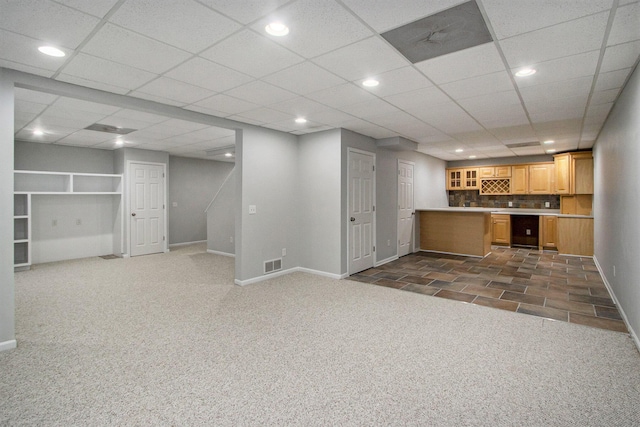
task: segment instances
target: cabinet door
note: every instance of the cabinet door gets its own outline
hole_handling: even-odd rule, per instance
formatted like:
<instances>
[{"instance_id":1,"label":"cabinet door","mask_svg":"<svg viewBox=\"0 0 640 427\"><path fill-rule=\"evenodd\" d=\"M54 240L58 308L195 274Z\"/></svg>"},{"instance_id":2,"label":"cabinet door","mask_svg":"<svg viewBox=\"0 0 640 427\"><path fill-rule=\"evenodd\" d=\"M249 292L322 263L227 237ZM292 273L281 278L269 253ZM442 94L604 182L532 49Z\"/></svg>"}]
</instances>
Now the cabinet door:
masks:
<instances>
[{"instance_id":1,"label":"cabinet door","mask_svg":"<svg viewBox=\"0 0 640 427\"><path fill-rule=\"evenodd\" d=\"M540 239L539 246L544 247L557 247L557 241L558 231L557 226L558 216L541 216L541 220Z\"/></svg>"},{"instance_id":2,"label":"cabinet door","mask_svg":"<svg viewBox=\"0 0 640 427\"><path fill-rule=\"evenodd\" d=\"M510 215L492 215L492 242L498 244L510 245L511 241Z\"/></svg>"},{"instance_id":3,"label":"cabinet door","mask_svg":"<svg viewBox=\"0 0 640 427\"><path fill-rule=\"evenodd\" d=\"M555 170L555 190L556 194L570 194L570 156L567 154L560 155L554 156Z\"/></svg>"},{"instance_id":4,"label":"cabinet door","mask_svg":"<svg viewBox=\"0 0 640 427\"><path fill-rule=\"evenodd\" d=\"M512 167L512 194L527 194L528 184L528 165L518 165Z\"/></svg>"},{"instance_id":5,"label":"cabinet door","mask_svg":"<svg viewBox=\"0 0 640 427\"><path fill-rule=\"evenodd\" d=\"M465 180L464 178L463 187L465 189L480 189L480 182L478 176L478 168L473 168L471 169L465 169L464 172Z\"/></svg>"},{"instance_id":6,"label":"cabinet door","mask_svg":"<svg viewBox=\"0 0 640 427\"><path fill-rule=\"evenodd\" d=\"M511 166L496 166L495 169L495 177L511 177Z\"/></svg>"},{"instance_id":7,"label":"cabinet door","mask_svg":"<svg viewBox=\"0 0 640 427\"><path fill-rule=\"evenodd\" d=\"M550 164L535 164L529 166L529 181L528 194L552 194L551 184L552 180L551 173L552 169Z\"/></svg>"},{"instance_id":8,"label":"cabinet door","mask_svg":"<svg viewBox=\"0 0 640 427\"><path fill-rule=\"evenodd\" d=\"M462 178L463 170L461 169L447 169L447 190L462 190L462 182L463 182Z\"/></svg>"},{"instance_id":9,"label":"cabinet door","mask_svg":"<svg viewBox=\"0 0 640 427\"><path fill-rule=\"evenodd\" d=\"M574 194L593 194L593 186L594 188L593 180L594 176L593 167L593 157L576 157L573 162L573 180Z\"/></svg>"},{"instance_id":10,"label":"cabinet door","mask_svg":"<svg viewBox=\"0 0 640 427\"><path fill-rule=\"evenodd\" d=\"M491 178L495 176L495 169L497 168L491 167L482 167L480 168L479 169L479 177L482 178Z\"/></svg>"}]
</instances>

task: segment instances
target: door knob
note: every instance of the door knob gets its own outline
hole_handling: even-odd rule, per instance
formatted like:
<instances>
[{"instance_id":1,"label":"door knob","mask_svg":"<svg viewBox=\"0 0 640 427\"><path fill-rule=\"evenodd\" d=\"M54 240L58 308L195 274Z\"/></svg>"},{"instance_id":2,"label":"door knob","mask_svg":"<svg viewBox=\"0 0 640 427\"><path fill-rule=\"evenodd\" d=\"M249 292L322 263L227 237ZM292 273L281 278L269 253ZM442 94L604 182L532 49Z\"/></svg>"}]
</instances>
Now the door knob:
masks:
<instances>
[{"instance_id":1,"label":"door knob","mask_svg":"<svg viewBox=\"0 0 640 427\"><path fill-rule=\"evenodd\" d=\"M136 213L134 213L130 214L134 217L136 216Z\"/></svg>"},{"instance_id":2,"label":"door knob","mask_svg":"<svg viewBox=\"0 0 640 427\"><path fill-rule=\"evenodd\" d=\"M350 219L351 222L354 222L355 220L354 216L353 218L352 216Z\"/></svg>"}]
</instances>

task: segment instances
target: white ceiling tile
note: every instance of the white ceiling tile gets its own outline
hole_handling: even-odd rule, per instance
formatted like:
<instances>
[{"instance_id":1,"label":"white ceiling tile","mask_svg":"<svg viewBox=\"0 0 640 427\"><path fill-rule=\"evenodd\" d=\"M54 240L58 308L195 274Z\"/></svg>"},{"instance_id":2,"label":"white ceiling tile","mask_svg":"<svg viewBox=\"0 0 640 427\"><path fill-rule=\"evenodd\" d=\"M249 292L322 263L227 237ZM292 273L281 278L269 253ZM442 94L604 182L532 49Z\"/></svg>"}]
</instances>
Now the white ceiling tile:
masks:
<instances>
[{"instance_id":1,"label":"white ceiling tile","mask_svg":"<svg viewBox=\"0 0 640 427\"><path fill-rule=\"evenodd\" d=\"M598 119L605 119L613 106L613 103L608 103L604 104L590 105L587 111L586 117L592 118L594 117Z\"/></svg>"},{"instance_id":2,"label":"white ceiling tile","mask_svg":"<svg viewBox=\"0 0 640 427\"><path fill-rule=\"evenodd\" d=\"M37 48L43 44L41 41L28 37L0 29L0 50L2 58L7 61L25 66L31 67L35 70L39 70L56 71L65 63L65 58L57 58L41 54ZM64 49L67 54L71 54L73 51ZM13 68L9 62L9 68ZM45 73L36 73L40 75ZM28 67L25 71L29 71Z\"/></svg>"},{"instance_id":3,"label":"white ceiling tile","mask_svg":"<svg viewBox=\"0 0 640 427\"><path fill-rule=\"evenodd\" d=\"M348 80L352 81L365 78L383 73L383 72L410 65L409 61L392 48L385 42L376 37L372 37L353 44L321 56L314 59L314 62Z\"/></svg>"},{"instance_id":4,"label":"white ceiling tile","mask_svg":"<svg viewBox=\"0 0 640 427\"><path fill-rule=\"evenodd\" d=\"M108 115L107 114L84 111L62 107L62 106L53 105L47 108L40 116L38 120L64 127L72 127L76 126L83 128L99 121Z\"/></svg>"},{"instance_id":5,"label":"white ceiling tile","mask_svg":"<svg viewBox=\"0 0 640 427\"><path fill-rule=\"evenodd\" d=\"M506 39L499 42L511 69L512 68L527 66L549 60L600 49L607 23L608 13L602 13L590 16Z\"/></svg>"},{"instance_id":6,"label":"white ceiling tile","mask_svg":"<svg viewBox=\"0 0 640 427\"><path fill-rule=\"evenodd\" d=\"M233 89L226 92L227 95L232 96L245 101L261 105L268 105L278 103L289 99L296 98L295 94L262 81L255 81Z\"/></svg>"},{"instance_id":7,"label":"white ceiling tile","mask_svg":"<svg viewBox=\"0 0 640 427\"><path fill-rule=\"evenodd\" d=\"M46 104L36 103L28 101L21 100L16 97L14 104L14 114L29 114L35 117L47 108L49 106Z\"/></svg>"},{"instance_id":8,"label":"white ceiling tile","mask_svg":"<svg viewBox=\"0 0 640 427\"><path fill-rule=\"evenodd\" d=\"M574 97L561 97L549 98L542 101L531 102L527 102L527 109L530 114L540 114L550 110L570 110L583 113L586 107L589 94L588 92Z\"/></svg>"},{"instance_id":9,"label":"white ceiling tile","mask_svg":"<svg viewBox=\"0 0 640 427\"><path fill-rule=\"evenodd\" d=\"M72 59L70 63L62 69L65 74L109 85L132 90L141 86L155 78L157 75L152 73L89 55L81 53Z\"/></svg>"},{"instance_id":10,"label":"white ceiling tile","mask_svg":"<svg viewBox=\"0 0 640 427\"><path fill-rule=\"evenodd\" d=\"M15 98L20 100L32 102L41 104L50 105L60 97L57 95L36 91L26 89L17 87L15 89Z\"/></svg>"},{"instance_id":11,"label":"white ceiling tile","mask_svg":"<svg viewBox=\"0 0 640 427\"><path fill-rule=\"evenodd\" d=\"M158 103L179 107L183 107L186 106L186 103L158 96L136 91L127 94L130 96L151 101Z\"/></svg>"},{"instance_id":12,"label":"white ceiling tile","mask_svg":"<svg viewBox=\"0 0 640 427\"><path fill-rule=\"evenodd\" d=\"M111 24L106 23L89 41L82 49L83 52L99 57L154 73L162 73L184 61L191 55L184 51Z\"/></svg>"},{"instance_id":13,"label":"white ceiling tile","mask_svg":"<svg viewBox=\"0 0 640 427\"><path fill-rule=\"evenodd\" d=\"M80 130L69 135L59 140L59 143L70 145L74 145L76 144L85 146L90 145L95 145L102 142L109 141L114 141L116 138L116 136L112 134L87 130Z\"/></svg>"},{"instance_id":14,"label":"white ceiling tile","mask_svg":"<svg viewBox=\"0 0 640 427\"><path fill-rule=\"evenodd\" d=\"M217 117L221 117L223 118L231 114L225 113L221 111L196 105L197 104L193 104L191 105L181 107L184 109L197 112Z\"/></svg>"},{"instance_id":15,"label":"white ceiling tile","mask_svg":"<svg viewBox=\"0 0 640 427\"><path fill-rule=\"evenodd\" d=\"M111 9L119 0L93 0L89 1L83 0L56 0L57 2L97 17L102 19Z\"/></svg>"},{"instance_id":16,"label":"white ceiling tile","mask_svg":"<svg viewBox=\"0 0 640 427\"><path fill-rule=\"evenodd\" d=\"M476 117L476 121L477 120L487 129L491 129L517 126L529 124L529 120L525 114L519 110L515 110L501 116L495 115L491 118L484 118Z\"/></svg>"},{"instance_id":17,"label":"white ceiling tile","mask_svg":"<svg viewBox=\"0 0 640 427\"><path fill-rule=\"evenodd\" d=\"M503 0L482 0L482 3L498 39L501 39L528 32L607 10L611 7L611 0L567 1L547 0L525 1Z\"/></svg>"},{"instance_id":18,"label":"white ceiling tile","mask_svg":"<svg viewBox=\"0 0 640 427\"><path fill-rule=\"evenodd\" d=\"M185 104L189 104L194 103L210 96L214 95L214 92L186 83L175 80L165 77L161 77L139 88L136 92L169 99Z\"/></svg>"},{"instance_id":19,"label":"white ceiling tile","mask_svg":"<svg viewBox=\"0 0 640 427\"><path fill-rule=\"evenodd\" d=\"M520 88L558 81L574 79L575 78L594 75L596 70L600 55L600 51L593 51L579 54L531 65L537 72L531 76L521 77L514 76L517 84ZM511 70L515 74L518 70L518 68Z\"/></svg>"},{"instance_id":20,"label":"white ceiling tile","mask_svg":"<svg viewBox=\"0 0 640 427\"><path fill-rule=\"evenodd\" d=\"M263 80L277 86L298 94L303 95L336 86L345 83L343 79L327 71L308 61L306 61L266 77Z\"/></svg>"},{"instance_id":21,"label":"white ceiling tile","mask_svg":"<svg viewBox=\"0 0 640 427\"><path fill-rule=\"evenodd\" d=\"M556 82L523 88L519 90L526 104L531 103L541 103L557 99L579 96L588 95L591 89L593 77L582 77L580 78L560 82Z\"/></svg>"},{"instance_id":22,"label":"white ceiling tile","mask_svg":"<svg viewBox=\"0 0 640 427\"><path fill-rule=\"evenodd\" d=\"M598 91L612 89L618 89L622 87L627 77L630 73L632 69L630 68L625 69L607 72L603 72L599 73L594 90Z\"/></svg>"},{"instance_id":23,"label":"white ceiling tile","mask_svg":"<svg viewBox=\"0 0 640 427\"><path fill-rule=\"evenodd\" d=\"M22 0L18 1L3 1L0 17L0 28L31 37L40 41L69 49L75 49L91 32L99 22L97 18L78 11L52 1L40 0Z\"/></svg>"},{"instance_id":24,"label":"white ceiling tile","mask_svg":"<svg viewBox=\"0 0 640 427\"><path fill-rule=\"evenodd\" d=\"M348 114L337 110L333 109L323 110L324 111L315 112L309 116L313 121L332 126L337 127L341 127L341 124L350 121L354 119L354 116Z\"/></svg>"},{"instance_id":25,"label":"white ceiling tile","mask_svg":"<svg viewBox=\"0 0 640 427\"><path fill-rule=\"evenodd\" d=\"M257 108L259 105L255 103L249 102L223 94L218 94L200 101L190 106L189 108L195 107L195 106L204 108L213 111L218 111L228 115L239 113Z\"/></svg>"},{"instance_id":26,"label":"white ceiling tile","mask_svg":"<svg viewBox=\"0 0 640 427\"><path fill-rule=\"evenodd\" d=\"M488 107L483 110L467 110L475 119L482 123L490 123L492 128L498 126L498 127L519 125L528 123L528 119L523 109L520 104L507 104L500 106Z\"/></svg>"},{"instance_id":27,"label":"white ceiling tile","mask_svg":"<svg viewBox=\"0 0 640 427\"><path fill-rule=\"evenodd\" d=\"M607 42L607 46L615 45L637 40L640 40L640 3L634 3L622 7L618 7L616 11L614 20Z\"/></svg>"},{"instance_id":28,"label":"white ceiling tile","mask_svg":"<svg viewBox=\"0 0 640 427\"><path fill-rule=\"evenodd\" d=\"M429 87L427 88L385 97L384 99L399 108L405 110L409 109L430 108L437 106L437 105L451 103L451 99L438 88L436 87Z\"/></svg>"},{"instance_id":29,"label":"white ceiling tile","mask_svg":"<svg viewBox=\"0 0 640 427\"><path fill-rule=\"evenodd\" d=\"M383 114L390 114L400 111L396 107L380 99L341 107L339 109L356 117L366 119L366 118L379 116Z\"/></svg>"},{"instance_id":30,"label":"white ceiling tile","mask_svg":"<svg viewBox=\"0 0 640 427\"><path fill-rule=\"evenodd\" d=\"M345 4L376 30L380 32L400 26L434 14L460 4L460 0L431 0L427 2L423 2L412 0L396 0L392 2L385 0L344 0Z\"/></svg>"},{"instance_id":31,"label":"white ceiling tile","mask_svg":"<svg viewBox=\"0 0 640 427\"><path fill-rule=\"evenodd\" d=\"M538 146L533 146L535 147L530 147L512 148L511 151L512 151L518 156L542 155L545 154L544 150L542 147Z\"/></svg>"},{"instance_id":32,"label":"white ceiling tile","mask_svg":"<svg viewBox=\"0 0 640 427\"><path fill-rule=\"evenodd\" d=\"M101 124L109 125L118 127L138 130L146 128L152 126L153 123L143 121L135 120L131 118L125 117L110 116L102 119L100 121Z\"/></svg>"},{"instance_id":33,"label":"white ceiling tile","mask_svg":"<svg viewBox=\"0 0 640 427\"><path fill-rule=\"evenodd\" d=\"M313 113L324 110L328 107L316 102L302 97L298 97L279 103L270 105L270 108L299 117L309 118Z\"/></svg>"},{"instance_id":34,"label":"white ceiling tile","mask_svg":"<svg viewBox=\"0 0 640 427\"><path fill-rule=\"evenodd\" d=\"M47 70L15 62L6 60L0 59L0 67L28 73L45 77L49 78L55 74L55 71Z\"/></svg>"},{"instance_id":35,"label":"white ceiling tile","mask_svg":"<svg viewBox=\"0 0 640 427\"><path fill-rule=\"evenodd\" d=\"M432 83L423 75L412 67L408 66L383 73L373 77L379 82L379 85L374 87L365 87L365 90L379 97L383 97L413 91L432 86ZM364 80L360 80L355 83L361 85Z\"/></svg>"},{"instance_id":36,"label":"white ceiling tile","mask_svg":"<svg viewBox=\"0 0 640 427\"><path fill-rule=\"evenodd\" d=\"M600 73L634 67L637 60L640 53L640 41L635 41L633 42L607 47L603 58L600 70Z\"/></svg>"},{"instance_id":37,"label":"white ceiling tile","mask_svg":"<svg viewBox=\"0 0 640 427\"><path fill-rule=\"evenodd\" d=\"M582 119L574 119L572 120L551 120L546 122L534 123L533 126L536 132L537 133L552 136L549 134L562 135L566 135L579 133L582 126ZM550 139L557 139L555 138L547 138Z\"/></svg>"},{"instance_id":38,"label":"white ceiling tile","mask_svg":"<svg viewBox=\"0 0 640 427\"><path fill-rule=\"evenodd\" d=\"M303 58L289 51L276 43L249 30L245 30L232 36L200 54L200 55L217 63L255 77L262 77L286 68L303 61Z\"/></svg>"},{"instance_id":39,"label":"white ceiling tile","mask_svg":"<svg viewBox=\"0 0 640 427\"><path fill-rule=\"evenodd\" d=\"M268 108L264 107L244 112L239 114L238 116L260 122L265 123L281 122L289 119L293 121L295 119L292 115Z\"/></svg>"},{"instance_id":40,"label":"white ceiling tile","mask_svg":"<svg viewBox=\"0 0 640 427\"><path fill-rule=\"evenodd\" d=\"M354 16L346 11L343 7L333 0L299 0L280 9L255 23L252 28L259 33L267 34L264 29L267 24L274 21L280 21L286 23L290 30L290 35L285 37L277 37L269 36L271 39L306 58L312 58L373 35L372 31L364 25Z\"/></svg>"},{"instance_id":41,"label":"white ceiling tile","mask_svg":"<svg viewBox=\"0 0 640 427\"><path fill-rule=\"evenodd\" d=\"M180 129L186 132L191 132L201 130L206 128L209 126L204 124L195 122L178 119L170 119L162 123L163 126L169 126L177 128L175 129Z\"/></svg>"},{"instance_id":42,"label":"white ceiling tile","mask_svg":"<svg viewBox=\"0 0 640 427\"><path fill-rule=\"evenodd\" d=\"M174 127L166 124L167 122L156 124L135 132L135 136L139 137L148 138L152 139L154 141L161 140L183 134L188 133L183 129Z\"/></svg>"},{"instance_id":43,"label":"white ceiling tile","mask_svg":"<svg viewBox=\"0 0 640 427\"><path fill-rule=\"evenodd\" d=\"M78 127L67 127L50 124L43 125L39 122L32 122L29 126L22 130L16 135L16 139L37 142L54 142L78 130ZM44 135L33 135L33 131L37 129L44 131Z\"/></svg>"},{"instance_id":44,"label":"white ceiling tile","mask_svg":"<svg viewBox=\"0 0 640 427\"><path fill-rule=\"evenodd\" d=\"M482 95L513 90L513 84L508 74L504 71L494 73L470 78L441 85L440 88L452 97L458 100Z\"/></svg>"},{"instance_id":45,"label":"white ceiling tile","mask_svg":"<svg viewBox=\"0 0 640 427\"><path fill-rule=\"evenodd\" d=\"M487 110L504 106L518 105L521 103L517 93L515 90L509 90L507 91L499 92L472 97L463 99L459 101L459 104L473 115L477 114L481 114L483 110Z\"/></svg>"},{"instance_id":46,"label":"white ceiling tile","mask_svg":"<svg viewBox=\"0 0 640 427\"><path fill-rule=\"evenodd\" d=\"M187 135L200 141L211 140L215 140L228 137L235 138L235 131L232 130L209 126L203 129L192 132Z\"/></svg>"},{"instance_id":47,"label":"white ceiling tile","mask_svg":"<svg viewBox=\"0 0 640 427\"><path fill-rule=\"evenodd\" d=\"M491 128L490 131L496 138L505 143L514 143L530 141L536 139L536 134L534 130L528 123L527 125L513 126L497 128Z\"/></svg>"},{"instance_id":48,"label":"white ceiling tile","mask_svg":"<svg viewBox=\"0 0 640 427\"><path fill-rule=\"evenodd\" d=\"M260 126L261 126L265 123L263 121L250 119L249 118L238 115L233 115L226 118L244 123Z\"/></svg>"},{"instance_id":49,"label":"white ceiling tile","mask_svg":"<svg viewBox=\"0 0 640 427\"><path fill-rule=\"evenodd\" d=\"M154 0L128 0L108 19L112 22L129 29L152 38L193 53L196 53L210 46L241 28L239 24L192 0L176 0L161 2Z\"/></svg>"},{"instance_id":50,"label":"white ceiling tile","mask_svg":"<svg viewBox=\"0 0 640 427\"><path fill-rule=\"evenodd\" d=\"M609 103L613 103L617 99L619 92L620 94L620 89L612 89L600 91L593 92L592 97L590 103L594 105L598 104Z\"/></svg>"},{"instance_id":51,"label":"white ceiling tile","mask_svg":"<svg viewBox=\"0 0 640 427\"><path fill-rule=\"evenodd\" d=\"M399 131L403 129L403 123L407 123L416 124L417 118L406 112L402 111L398 111L396 112L382 115L375 117L370 118L368 123L373 123L391 130Z\"/></svg>"},{"instance_id":52,"label":"white ceiling tile","mask_svg":"<svg viewBox=\"0 0 640 427\"><path fill-rule=\"evenodd\" d=\"M552 120L565 120L583 118L585 109L584 106L576 105L569 108L548 107L545 109L538 109L529 112L529 116L534 124L541 122L546 122Z\"/></svg>"},{"instance_id":53,"label":"white ceiling tile","mask_svg":"<svg viewBox=\"0 0 640 427\"><path fill-rule=\"evenodd\" d=\"M118 107L78 99L66 97L59 97L52 105L56 107L60 107L71 111L76 110L94 113L102 115L110 115L120 110L120 108Z\"/></svg>"},{"instance_id":54,"label":"white ceiling tile","mask_svg":"<svg viewBox=\"0 0 640 427\"><path fill-rule=\"evenodd\" d=\"M184 82L211 90L217 92L221 92L241 85L253 80L253 78L247 75L204 59L199 57L195 57L182 64L166 73L165 76Z\"/></svg>"},{"instance_id":55,"label":"white ceiling tile","mask_svg":"<svg viewBox=\"0 0 640 427\"><path fill-rule=\"evenodd\" d=\"M441 84L497 72L505 69L504 63L494 43L487 43L482 45L477 46L434 58L415 64L415 66L423 72L432 80L437 84Z\"/></svg>"},{"instance_id":56,"label":"white ceiling tile","mask_svg":"<svg viewBox=\"0 0 640 427\"><path fill-rule=\"evenodd\" d=\"M201 0L202 3L244 24L248 24L257 19L268 14L282 5L289 2L291 0L271 0L267 1L261 0L244 0L240 1L234 0Z\"/></svg>"},{"instance_id":57,"label":"white ceiling tile","mask_svg":"<svg viewBox=\"0 0 640 427\"><path fill-rule=\"evenodd\" d=\"M419 118L428 124L445 133L449 134L473 131L481 129L481 126L461 108L454 104L443 104L438 109L422 110L413 110L409 111L415 116Z\"/></svg>"},{"instance_id":58,"label":"white ceiling tile","mask_svg":"<svg viewBox=\"0 0 640 427\"><path fill-rule=\"evenodd\" d=\"M128 109L122 109L112 115L115 117L119 117L119 118L135 120L143 122L152 123L160 123L165 122L170 119L168 117L146 112Z\"/></svg>"},{"instance_id":59,"label":"white ceiling tile","mask_svg":"<svg viewBox=\"0 0 640 427\"><path fill-rule=\"evenodd\" d=\"M77 85L100 90L117 94L125 94L131 91L130 89L94 81L62 73L57 76L56 79L57 80Z\"/></svg>"},{"instance_id":60,"label":"white ceiling tile","mask_svg":"<svg viewBox=\"0 0 640 427\"><path fill-rule=\"evenodd\" d=\"M342 106L376 99L375 96L360 88L350 83L345 84L322 90L306 95L307 98L310 98L327 106L336 108Z\"/></svg>"}]
</instances>

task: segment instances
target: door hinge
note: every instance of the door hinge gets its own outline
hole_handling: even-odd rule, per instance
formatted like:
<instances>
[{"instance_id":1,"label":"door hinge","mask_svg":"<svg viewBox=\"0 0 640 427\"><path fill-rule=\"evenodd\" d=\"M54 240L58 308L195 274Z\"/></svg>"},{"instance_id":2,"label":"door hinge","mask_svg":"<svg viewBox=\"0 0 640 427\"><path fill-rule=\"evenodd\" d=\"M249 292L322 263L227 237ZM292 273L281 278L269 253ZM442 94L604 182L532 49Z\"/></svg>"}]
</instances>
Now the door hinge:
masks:
<instances>
[{"instance_id":1,"label":"door hinge","mask_svg":"<svg viewBox=\"0 0 640 427\"><path fill-rule=\"evenodd\" d=\"M373 252L377 251L376 250L376 248L374 245L373 247Z\"/></svg>"},{"instance_id":2,"label":"door hinge","mask_svg":"<svg viewBox=\"0 0 640 427\"><path fill-rule=\"evenodd\" d=\"M163 241L165 241L165 236L163 236Z\"/></svg>"},{"instance_id":3,"label":"door hinge","mask_svg":"<svg viewBox=\"0 0 640 427\"><path fill-rule=\"evenodd\" d=\"M163 203L163 209L165 209L165 205Z\"/></svg>"},{"instance_id":4,"label":"door hinge","mask_svg":"<svg viewBox=\"0 0 640 427\"><path fill-rule=\"evenodd\" d=\"M164 172L162 177L165 178L165 174Z\"/></svg>"},{"instance_id":5,"label":"door hinge","mask_svg":"<svg viewBox=\"0 0 640 427\"><path fill-rule=\"evenodd\" d=\"M375 165L373 165L372 168L373 171L375 171Z\"/></svg>"},{"instance_id":6,"label":"door hinge","mask_svg":"<svg viewBox=\"0 0 640 427\"><path fill-rule=\"evenodd\" d=\"M376 207L374 205L372 209L373 211L374 213L376 211Z\"/></svg>"}]
</instances>

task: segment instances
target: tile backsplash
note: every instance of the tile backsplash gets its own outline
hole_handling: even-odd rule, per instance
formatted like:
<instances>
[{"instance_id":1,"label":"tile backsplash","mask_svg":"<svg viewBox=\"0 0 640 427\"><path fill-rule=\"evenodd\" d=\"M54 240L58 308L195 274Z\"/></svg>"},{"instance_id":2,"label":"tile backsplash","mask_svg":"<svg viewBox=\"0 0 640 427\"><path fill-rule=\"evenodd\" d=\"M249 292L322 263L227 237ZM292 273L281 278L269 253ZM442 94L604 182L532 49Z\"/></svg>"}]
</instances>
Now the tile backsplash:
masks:
<instances>
[{"instance_id":1,"label":"tile backsplash","mask_svg":"<svg viewBox=\"0 0 640 427\"><path fill-rule=\"evenodd\" d=\"M509 208L508 202L512 202L512 208L539 209L545 209L545 202L549 202L550 206L549 209L560 209L560 195L480 195L478 190L457 190L455 191L448 191L448 199L450 207L477 207L500 208Z\"/></svg>"}]
</instances>

